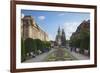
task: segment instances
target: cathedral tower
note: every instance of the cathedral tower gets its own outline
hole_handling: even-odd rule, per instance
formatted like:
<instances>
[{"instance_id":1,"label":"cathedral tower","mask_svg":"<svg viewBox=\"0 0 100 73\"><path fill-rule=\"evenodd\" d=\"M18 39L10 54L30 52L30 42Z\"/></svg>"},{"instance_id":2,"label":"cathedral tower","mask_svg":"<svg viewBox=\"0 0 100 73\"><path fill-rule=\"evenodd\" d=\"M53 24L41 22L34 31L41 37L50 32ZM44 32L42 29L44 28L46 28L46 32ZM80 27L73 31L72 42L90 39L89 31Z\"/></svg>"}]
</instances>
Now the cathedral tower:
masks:
<instances>
[{"instance_id":1,"label":"cathedral tower","mask_svg":"<svg viewBox=\"0 0 100 73\"><path fill-rule=\"evenodd\" d=\"M56 42L57 46L60 46L61 44L61 31L59 26L58 31L58 32L56 36Z\"/></svg>"},{"instance_id":2,"label":"cathedral tower","mask_svg":"<svg viewBox=\"0 0 100 73\"><path fill-rule=\"evenodd\" d=\"M61 44L62 46L66 46L66 38L65 33L63 28L62 30L62 34L61 39L62 43Z\"/></svg>"},{"instance_id":3,"label":"cathedral tower","mask_svg":"<svg viewBox=\"0 0 100 73\"><path fill-rule=\"evenodd\" d=\"M56 40L54 41L56 41L56 45L59 46L66 46L66 38L65 33L63 28L61 32L61 30L59 26L58 31L56 36Z\"/></svg>"}]
</instances>

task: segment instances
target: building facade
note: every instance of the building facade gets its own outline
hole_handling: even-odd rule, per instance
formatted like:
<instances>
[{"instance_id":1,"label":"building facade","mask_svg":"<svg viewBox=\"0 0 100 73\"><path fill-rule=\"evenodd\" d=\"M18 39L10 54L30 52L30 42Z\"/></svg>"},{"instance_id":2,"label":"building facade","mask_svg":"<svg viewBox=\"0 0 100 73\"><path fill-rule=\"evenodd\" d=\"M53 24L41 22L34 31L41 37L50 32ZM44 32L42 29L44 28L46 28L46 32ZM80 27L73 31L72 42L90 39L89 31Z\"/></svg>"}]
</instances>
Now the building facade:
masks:
<instances>
[{"instance_id":1,"label":"building facade","mask_svg":"<svg viewBox=\"0 0 100 73\"><path fill-rule=\"evenodd\" d=\"M21 26L21 38L22 36L24 40L28 38L37 39L39 39L43 41L48 41L49 40L48 37L47 33L42 30L39 26L40 25L36 25L38 24L36 23L34 18L31 16L24 16L21 20L22 25Z\"/></svg>"}]
</instances>

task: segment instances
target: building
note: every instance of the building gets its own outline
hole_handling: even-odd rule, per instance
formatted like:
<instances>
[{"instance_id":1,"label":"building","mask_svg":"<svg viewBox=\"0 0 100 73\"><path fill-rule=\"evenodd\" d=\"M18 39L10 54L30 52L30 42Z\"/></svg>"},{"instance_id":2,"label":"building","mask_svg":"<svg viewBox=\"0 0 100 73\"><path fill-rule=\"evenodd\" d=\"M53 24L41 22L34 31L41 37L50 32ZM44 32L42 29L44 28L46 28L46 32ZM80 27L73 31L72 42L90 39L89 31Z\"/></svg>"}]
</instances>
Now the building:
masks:
<instances>
[{"instance_id":1,"label":"building","mask_svg":"<svg viewBox=\"0 0 100 73\"><path fill-rule=\"evenodd\" d=\"M59 26L58 30L55 41L56 41L56 46L64 46L65 48L66 44L66 38L65 33L63 28L61 32L60 28Z\"/></svg>"},{"instance_id":2,"label":"building","mask_svg":"<svg viewBox=\"0 0 100 73\"><path fill-rule=\"evenodd\" d=\"M28 38L37 39L39 39L43 41L48 41L49 40L48 37L47 33L40 28L38 24L37 26L37 23L36 23L34 18L31 16L24 16L21 20L21 25L22 23L21 28L21 38L22 36L24 40Z\"/></svg>"}]
</instances>

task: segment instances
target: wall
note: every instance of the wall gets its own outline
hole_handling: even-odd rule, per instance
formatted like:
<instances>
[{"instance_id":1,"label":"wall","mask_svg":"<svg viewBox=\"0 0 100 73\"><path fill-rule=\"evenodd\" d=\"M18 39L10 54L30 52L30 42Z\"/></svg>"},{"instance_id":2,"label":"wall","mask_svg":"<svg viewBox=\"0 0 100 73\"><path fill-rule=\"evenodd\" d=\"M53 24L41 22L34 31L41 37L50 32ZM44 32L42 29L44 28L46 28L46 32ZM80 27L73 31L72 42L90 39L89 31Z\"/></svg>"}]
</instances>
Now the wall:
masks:
<instances>
[{"instance_id":1,"label":"wall","mask_svg":"<svg viewBox=\"0 0 100 73\"><path fill-rule=\"evenodd\" d=\"M11 73L9 72L10 66L10 0L1 0L0 5L0 10L1 8L0 13L0 73ZM96 5L98 6L98 47L97 45L98 49L98 54L97 52L98 58L98 67L96 68L92 68L78 69L61 70L49 71L34 72L29 72L32 73L99 73L100 71L100 56L99 58L100 52L99 54L100 50L100 44L99 46L100 40L100 32L99 34L100 29L99 27L100 27L99 23L100 24L99 18L100 20L100 0L33 0L36 1L44 1L51 2L66 3L70 3L83 4L92 5Z\"/></svg>"}]
</instances>

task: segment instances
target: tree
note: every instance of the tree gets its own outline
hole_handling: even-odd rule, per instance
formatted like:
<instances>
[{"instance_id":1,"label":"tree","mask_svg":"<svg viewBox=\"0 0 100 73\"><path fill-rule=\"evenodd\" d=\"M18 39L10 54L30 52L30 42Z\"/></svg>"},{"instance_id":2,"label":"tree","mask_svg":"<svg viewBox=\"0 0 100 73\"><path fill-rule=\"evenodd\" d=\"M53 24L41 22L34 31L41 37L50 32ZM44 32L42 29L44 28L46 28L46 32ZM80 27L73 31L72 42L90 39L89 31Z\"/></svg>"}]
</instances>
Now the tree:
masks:
<instances>
[{"instance_id":1,"label":"tree","mask_svg":"<svg viewBox=\"0 0 100 73\"><path fill-rule=\"evenodd\" d=\"M71 47L75 47L79 48L80 46L80 38L76 36L75 36L69 40L71 41L69 42Z\"/></svg>"},{"instance_id":2,"label":"tree","mask_svg":"<svg viewBox=\"0 0 100 73\"><path fill-rule=\"evenodd\" d=\"M90 53L90 32L86 31L81 31L80 36L81 38L80 47L82 51L85 49L89 51Z\"/></svg>"},{"instance_id":3,"label":"tree","mask_svg":"<svg viewBox=\"0 0 100 73\"><path fill-rule=\"evenodd\" d=\"M21 38L21 62L25 61L26 57L25 59L26 55L26 52L24 42L23 38Z\"/></svg>"},{"instance_id":4,"label":"tree","mask_svg":"<svg viewBox=\"0 0 100 73\"><path fill-rule=\"evenodd\" d=\"M46 48L50 48L51 47L51 43L47 41L44 41L44 47Z\"/></svg>"},{"instance_id":5,"label":"tree","mask_svg":"<svg viewBox=\"0 0 100 73\"><path fill-rule=\"evenodd\" d=\"M34 39L36 43L37 49L37 50L41 50L43 47L42 41L39 39Z\"/></svg>"},{"instance_id":6,"label":"tree","mask_svg":"<svg viewBox=\"0 0 100 73\"><path fill-rule=\"evenodd\" d=\"M35 40L32 40L32 50L36 55L37 51L37 45Z\"/></svg>"},{"instance_id":7,"label":"tree","mask_svg":"<svg viewBox=\"0 0 100 73\"><path fill-rule=\"evenodd\" d=\"M35 42L32 38L27 38L25 41L25 48L27 53L34 52L36 51L37 46Z\"/></svg>"}]
</instances>

